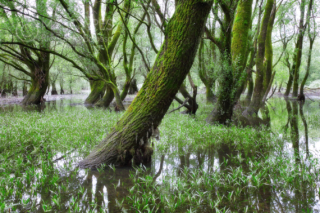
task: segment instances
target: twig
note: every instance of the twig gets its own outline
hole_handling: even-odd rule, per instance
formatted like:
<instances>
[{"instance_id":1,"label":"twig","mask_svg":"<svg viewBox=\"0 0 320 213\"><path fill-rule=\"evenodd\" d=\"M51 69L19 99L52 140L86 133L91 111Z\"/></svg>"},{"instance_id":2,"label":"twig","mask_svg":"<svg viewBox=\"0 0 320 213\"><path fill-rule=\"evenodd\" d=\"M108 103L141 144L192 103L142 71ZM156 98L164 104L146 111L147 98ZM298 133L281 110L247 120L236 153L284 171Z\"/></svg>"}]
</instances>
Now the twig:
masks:
<instances>
[{"instance_id":1,"label":"twig","mask_svg":"<svg viewBox=\"0 0 320 213\"><path fill-rule=\"evenodd\" d=\"M181 108L187 105L186 103L188 102L189 98L186 98L184 102L181 104L183 105L181 105L177 108L172 110L167 113L168 114L180 109Z\"/></svg>"}]
</instances>

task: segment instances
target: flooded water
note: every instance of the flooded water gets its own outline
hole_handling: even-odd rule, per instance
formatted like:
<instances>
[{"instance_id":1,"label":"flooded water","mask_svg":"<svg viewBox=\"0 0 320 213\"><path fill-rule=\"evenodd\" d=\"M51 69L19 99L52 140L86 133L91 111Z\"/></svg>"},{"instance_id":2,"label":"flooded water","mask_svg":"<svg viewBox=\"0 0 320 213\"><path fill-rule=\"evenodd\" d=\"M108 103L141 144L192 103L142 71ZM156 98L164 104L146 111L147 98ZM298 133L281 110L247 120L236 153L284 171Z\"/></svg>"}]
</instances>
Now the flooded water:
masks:
<instances>
[{"instance_id":1,"label":"flooded water","mask_svg":"<svg viewBox=\"0 0 320 213\"><path fill-rule=\"evenodd\" d=\"M187 132L188 127L191 132L193 123L184 120L177 124L173 124L175 115L187 117L178 113L164 120L160 127L160 140L153 139L155 144L155 150L150 164L137 168L113 168L111 164L108 169L103 169L96 171L79 169L76 164L88 153L81 150L85 147L76 147L72 150L65 151L51 150L52 155L45 155L39 163L30 167L20 175L11 172L10 178L1 177L0 167L0 181L18 182L10 196L4 197L5 192L0 193L0 212L2 199L5 206L2 210L7 213L9 209L18 212L136 212L185 212L190 209L196 212L217 212L221 211L230 212L320 212L319 187L320 133L319 129L320 113L320 100L307 100L304 105L294 101L286 101L280 98L274 98L268 102L268 112L260 114L261 119L267 115L270 129L266 135L259 136L259 130L243 130L239 128L230 133L225 133L226 129L219 129L221 136L210 137L201 127L198 134ZM78 98L49 101L41 107L22 108L18 105L7 105L0 107L0 113L14 112L21 110L34 110L43 113L55 111L59 112L72 110L81 112L85 107L82 98ZM207 145L194 145L202 140L213 140ZM220 137L226 142L214 142ZM258 141L253 144L245 144L247 141ZM178 127L182 123L186 125L185 129ZM175 129L165 125L176 125ZM237 138L237 132L242 135ZM90 111L96 109L88 107Z\"/></svg>"}]
</instances>

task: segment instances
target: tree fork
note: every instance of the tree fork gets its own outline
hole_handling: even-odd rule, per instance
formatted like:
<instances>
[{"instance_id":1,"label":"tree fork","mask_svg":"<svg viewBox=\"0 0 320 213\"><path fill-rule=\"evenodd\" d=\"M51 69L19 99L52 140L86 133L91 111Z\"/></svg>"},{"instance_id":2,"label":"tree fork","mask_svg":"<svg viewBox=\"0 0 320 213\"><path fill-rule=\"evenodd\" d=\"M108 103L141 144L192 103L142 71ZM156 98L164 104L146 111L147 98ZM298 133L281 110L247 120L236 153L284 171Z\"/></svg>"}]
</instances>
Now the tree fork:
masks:
<instances>
[{"instance_id":1,"label":"tree fork","mask_svg":"<svg viewBox=\"0 0 320 213\"><path fill-rule=\"evenodd\" d=\"M198 0L187 0L182 2L177 8L175 13L167 25L165 35L165 39L161 49L158 54L153 67L147 77L143 86L134 100L125 113L112 129L107 137L83 160L78 165L83 168L95 168L103 164L112 164L121 165L129 163L133 157L144 155L145 143L141 148L140 139L146 139L151 136L153 129L157 128L169 107L182 83L192 66L202 32L208 15L213 2L205 2Z\"/></svg>"}]
</instances>

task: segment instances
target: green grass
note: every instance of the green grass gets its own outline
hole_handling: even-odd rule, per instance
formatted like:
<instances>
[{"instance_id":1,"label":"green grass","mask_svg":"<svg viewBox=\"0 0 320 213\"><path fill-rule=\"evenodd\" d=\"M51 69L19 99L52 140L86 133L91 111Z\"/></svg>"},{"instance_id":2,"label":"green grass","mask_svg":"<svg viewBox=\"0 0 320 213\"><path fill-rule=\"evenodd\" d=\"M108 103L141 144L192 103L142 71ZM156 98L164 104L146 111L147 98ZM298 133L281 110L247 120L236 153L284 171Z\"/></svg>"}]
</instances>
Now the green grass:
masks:
<instances>
[{"instance_id":1,"label":"green grass","mask_svg":"<svg viewBox=\"0 0 320 213\"><path fill-rule=\"evenodd\" d=\"M303 143L293 149L291 144L290 124L286 133L283 127L287 122L286 102L274 98L270 103L275 109L270 108L271 130L264 127L258 129L250 128L215 126L206 124L205 119L213 106L201 103L196 117L173 113L165 116L160 126L160 141L155 141L155 151L151 165L146 167L116 169L110 164L110 169L94 171L77 169L77 162L89 153L91 149L106 136L108 131L118 120L122 114L99 109L89 110L82 106L49 108L40 113L36 111L26 111L18 107L11 111L0 112L0 212L16 211L23 212L103 212L107 209L111 212L216 212L264 212L269 210L273 213L282 208L287 212L298 210L298 212L310 212L318 201L319 185L319 165L317 156L310 155L306 157L306 149ZM308 125L310 139L319 138L319 129L318 102L306 103L304 112ZM300 137L304 135L304 126L298 115L298 124Z\"/></svg>"}]
</instances>

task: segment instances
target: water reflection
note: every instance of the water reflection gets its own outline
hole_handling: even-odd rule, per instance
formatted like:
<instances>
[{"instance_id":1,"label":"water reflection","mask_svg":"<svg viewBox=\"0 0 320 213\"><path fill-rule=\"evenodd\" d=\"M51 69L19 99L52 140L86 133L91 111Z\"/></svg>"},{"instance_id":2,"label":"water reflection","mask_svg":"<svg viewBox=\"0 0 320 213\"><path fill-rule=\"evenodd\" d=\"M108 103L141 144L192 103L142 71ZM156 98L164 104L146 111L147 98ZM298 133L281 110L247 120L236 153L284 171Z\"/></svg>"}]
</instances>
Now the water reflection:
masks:
<instances>
[{"instance_id":1,"label":"water reflection","mask_svg":"<svg viewBox=\"0 0 320 213\"><path fill-rule=\"evenodd\" d=\"M275 99L271 104L264 106L260 112L259 122L267 125L272 133L284 127L284 137L286 141L280 152L271 152L269 148L261 144L253 150L249 150L236 146L234 141L226 141L222 145L195 149L189 146L172 143L165 153L154 152L149 173L154 183L161 186L170 177L171 190L178 180L185 178L186 174L193 175L192 171L198 170L210 177L218 174L226 179L221 179L221 184L208 193L213 201L221 199L217 209L228 209L233 212L320 212L320 206L317 188L313 185L308 184L302 171L315 169L308 166L312 156L319 159L319 129L318 118L309 118L315 115L314 111L318 110L318 103L300 103ZM119 212L124 208L129 211L131 206L126 205L129 191L134 185L130 177L130 173L135 173L135 169L129 168L106 169L102 171L76 170L76 164L83 156L75 152L70 154L56 153L52 150L55 155L46 157L51 158L49 166L55 168L55 173L42 174L53 177L58 174L59 180L52 187L49 182L47 188L40 188L32 192L33 184L37 183L37 179L25 184L26 190L23 199L31 198L32 203L35 207L33 212L44 212L43 206L51 204L53 212L69 212L71 208L75 212ZM279 183L279 177L287 172L268 167L270 161L287 160L291 155L294 157L292 162L295 173L293 178L284 183ZM71 108L75 110L79 107L82 100L60 100L47 102L42 109L32 109L42 111L59 111ZM199 212L213 212L208 203L204 203L200 208ZM13 112L21 106L10 105L0 109L9 112ZM17 207L20 212L25 212L31 209L31 205ZM65 169L65 165L75 164L70 171ZM262 165L255 171L251 170L256 163ZM18 196L12 198L17 204L22 199ZM56 205L54 199L59 200L60 208ZM192 184L192 180L187 180L186 184ZM236 176L238 171L243 176ZM180 211L185 213L185 208Z\"/></svg>"}]
</instances>

